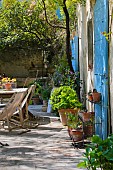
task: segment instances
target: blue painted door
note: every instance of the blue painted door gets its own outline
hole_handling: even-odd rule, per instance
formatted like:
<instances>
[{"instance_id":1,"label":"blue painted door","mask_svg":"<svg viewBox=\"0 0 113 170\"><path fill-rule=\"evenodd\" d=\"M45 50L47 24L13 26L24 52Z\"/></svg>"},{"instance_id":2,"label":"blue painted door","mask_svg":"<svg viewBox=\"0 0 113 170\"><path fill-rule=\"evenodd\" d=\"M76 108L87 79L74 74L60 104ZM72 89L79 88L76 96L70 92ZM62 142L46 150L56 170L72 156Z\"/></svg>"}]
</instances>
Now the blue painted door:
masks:
<instances>
[{"instance_id":1,"label":"blue painted door","mask_svg":"<svg viewBox=\"0 0 113 170\"><path fill-rule=\"evenodd\" d=\"M70 43L71 45L72 59L72 65L75 72L78 72L78 68L79 70L78 65L78 36L74 36L74 38L72 39Z\"/></svg>"},{"instance_id":2,"label":"blue painted door","mask_svg":"<svg viewBox=\"0 0 113 170\"><path fill-rule=\"evenodd\" d=\"M96 3L94 9L94 88L98 90L97 91L101 93L101 103L99 104L95 104L95 132L103 139L105 139L107 136L107 127L108 121L107 117L108 111L108 43L102 33L103 32L108 32L108 0L96 0Z\"/></svg>"}]
</instances>

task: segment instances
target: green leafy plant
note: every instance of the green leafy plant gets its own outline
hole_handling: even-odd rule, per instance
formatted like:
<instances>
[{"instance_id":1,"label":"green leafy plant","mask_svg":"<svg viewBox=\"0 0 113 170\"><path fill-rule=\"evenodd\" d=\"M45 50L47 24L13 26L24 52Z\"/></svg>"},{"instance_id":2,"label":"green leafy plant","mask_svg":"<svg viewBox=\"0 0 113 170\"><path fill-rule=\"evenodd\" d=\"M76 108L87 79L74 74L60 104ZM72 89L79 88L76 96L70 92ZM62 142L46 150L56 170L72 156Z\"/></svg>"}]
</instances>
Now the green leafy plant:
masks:
<instances>
[{"instance_id":1,"label":"green leafy plant","mask_svg":"<svg viewBox=\"0 0 113 170\"><path fill-rule=\"evenodd\" d=\"M42 87L41 91L41 95L43 100L48 100L50 98L51 88L52 87Z\"/></svg>"},{"instance_id":2,"label":"green leafy plant","mask_svg":"<svg viewBox=\"0 0 113 170\"><path fill-rule=\"evenodd\" d=\"M85 155L84 161L83 161L78 164L78 167L88 168L86 169L90 170L97 170L99 167L99 170L109 170L113 169L113 135L108 136L108 138L104 140L102 140L99 136L95 135L92 138L91 144L87 145L86 152L85 150L84 157Z\"/></svg>"},{"instance_id":3,"label":"green leafy plant","mask_svg":"<svg viewBox=\"0 0 113 170\"><path fill-rule=\"evenodd\" d=\"M81 108L82 105L79 100L77 95L76 91L69 86L60 86L62 87L56 88L54 89L51 95L50 99L52 106L53 110L65 109L69 108L67 109L72 108Z\"/></svg>"},{"instance_id":4,"label":"green leafy plant","mask_svg":"<svg viewBox=\"0 0 113 170\"><path fill-rule=\"evenodd\" d=\"M36 96L38 97L41 90L41 86L38 81L35 80L31 82L31 84L30 82L28 86L32 85L33 84L37 85L36 86L35 91L33 97L37 97Z\"/></svg>"},{"instance_id":5,"label":"green leafy plant","mask_svg":"<svg viewBox=\"0 0 113 170\"><path fill-rule=\"evenodd\" d=\"M78 113L75 114L67 113L67 123L68 127L73 128L71 129L76 129L80 127L81 125L81 123L78 118Z\"/></svg>"}]
</instances>

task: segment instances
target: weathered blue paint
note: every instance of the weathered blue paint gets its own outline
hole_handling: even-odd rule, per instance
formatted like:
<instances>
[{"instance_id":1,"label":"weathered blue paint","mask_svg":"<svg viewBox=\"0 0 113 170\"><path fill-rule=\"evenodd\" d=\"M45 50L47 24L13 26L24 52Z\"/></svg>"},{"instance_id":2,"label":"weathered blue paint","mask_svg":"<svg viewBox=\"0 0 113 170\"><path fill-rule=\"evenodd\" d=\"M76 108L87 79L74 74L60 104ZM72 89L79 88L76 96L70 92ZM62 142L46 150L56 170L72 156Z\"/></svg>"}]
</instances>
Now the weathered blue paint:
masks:
<instances>
[{"instance_id":1,"label":"weathered blue paint","mask_svg":"<svg viewBox=\"0 0 113 170\"><path fill-rule=\"evenodd\" d=\"M70 42L71 46L72 58L72 65L75 72L78 72L78 36L74 36L74 37Z\"/></svg>"},{"instance_id":2,"label":"weathered blue paint","mask_svg":"<svg viewBox=\"0 0 113 170\"><path fill-rule=\"evenodd\" d=\"M107 123L108 105L108 43L102 33L103 32L105 31L108 32L108 0L96 0L96 3L94 9L94 86L97 90L97 91L101 93L101 98L102 96L101 103L99 104L95 104L95 132L103 139L105 139L107 136Z\"/></svg>"}]
</instances>

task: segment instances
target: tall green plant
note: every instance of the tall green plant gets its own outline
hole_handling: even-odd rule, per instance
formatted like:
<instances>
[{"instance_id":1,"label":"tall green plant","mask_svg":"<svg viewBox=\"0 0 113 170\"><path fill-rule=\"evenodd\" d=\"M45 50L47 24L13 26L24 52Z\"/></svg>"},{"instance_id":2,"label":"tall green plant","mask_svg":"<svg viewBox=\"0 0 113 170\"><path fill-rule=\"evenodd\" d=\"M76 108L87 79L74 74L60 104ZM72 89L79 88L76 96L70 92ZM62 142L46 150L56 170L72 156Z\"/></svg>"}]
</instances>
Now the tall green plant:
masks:
<instances>
[{"instance_id":1,"label":"tall green plant","mask_svg":"<svg viewBox=\"0 0 113 170\"><path fill-rule=\"evenodd\" d=\"M58 88L56 88L54 89L51 95L50 99L52 106L53 110L72 108L80 108L82 105L79 101L76 91L69 86L62 86Z\"/></svg>"},{"instance_id":2,"label":"tall green plant","mask_svg":"<svg viewBox=\"0 0 113 170\"><path fill-rule=\"evenodd\" d=\"M99 170L112 170L113 168L113 135L109 136L107 139L103 140L98 136L96 135L92 137L92 139L91 144L88 145L84 154L84 161L79 163L78 166L79 167L83 167L88 169L89 170L97 170L99 167Z\"/></svg>"}]
</instances>

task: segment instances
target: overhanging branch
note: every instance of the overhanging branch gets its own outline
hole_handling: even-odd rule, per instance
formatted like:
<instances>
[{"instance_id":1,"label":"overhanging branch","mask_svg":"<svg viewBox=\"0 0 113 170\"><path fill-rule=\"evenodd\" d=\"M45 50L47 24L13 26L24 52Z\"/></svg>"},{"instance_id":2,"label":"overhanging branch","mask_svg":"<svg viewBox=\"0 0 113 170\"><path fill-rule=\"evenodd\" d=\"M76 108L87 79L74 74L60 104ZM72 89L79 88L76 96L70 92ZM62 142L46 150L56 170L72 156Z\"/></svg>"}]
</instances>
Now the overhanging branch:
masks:
<instances>
[{"instance_id":1,"label":"overhanging branch","mask_svg":"<svg viewBox=\"0 0 113 170\"><path fill-rule=\"evenodd\" d=\"M45 16L45 17L47 24L54 28L60 28L65 29L67 28L60 25L51 24L48 20L46 9L46 6L44 0L42 0L44 8Z\"/></svg>"}]
</instances>

